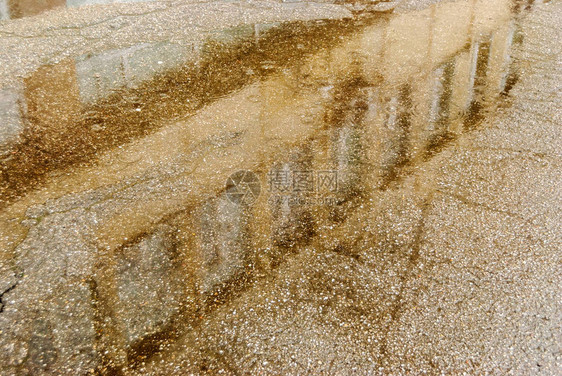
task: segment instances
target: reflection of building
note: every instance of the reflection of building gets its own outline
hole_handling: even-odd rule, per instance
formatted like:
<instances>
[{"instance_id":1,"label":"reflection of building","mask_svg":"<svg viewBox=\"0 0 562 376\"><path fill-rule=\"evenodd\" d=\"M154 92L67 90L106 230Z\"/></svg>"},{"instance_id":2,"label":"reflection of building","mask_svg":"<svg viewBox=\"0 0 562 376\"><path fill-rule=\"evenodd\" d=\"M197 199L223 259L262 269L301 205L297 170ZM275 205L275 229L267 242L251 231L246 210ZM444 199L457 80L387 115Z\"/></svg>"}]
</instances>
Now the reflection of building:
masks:
<instances>
[{"instance_id":1,"label":"reflection of building","mask_svg":"<svg viewBox=\"0 0 562 376\"><path fill-rule=\"evenodd\" d=\"M314 225L309 206L300 204L298 200L302 199L306 199L313 189L313 187L303 189L299 189L296 185L298 173L302 176L311 172L312 160L312 151L307 142L304 146L295 148L284 163L273 165L270 173L287 178L283 185L279 186L280 190L276 189L270 185L270 193L271 197L270 206L272 214L272 238L274 244L283 247L292 247L299 243L305 243L309 241L314 231Z\"/></svg>"},{"instance_id":2,"label":"reflection of building","mask_svg":"<svg viewBox=\"0 0 562 376\"><path fill-rule=\"evenodd\" d=\"M132 88L144 81L151 79L154 75L176 67L198 57L198 51L193 47L172 43L146 43L123 49L107 51L95 56L83 56L77 59L76 64L81 101L85 103L92 103L104 98L118 90Z\"/></svg>"},{"instance_id":3,"label":"reflection of building","mask_svg":"<svg viewBox=\"0 0 562 376\"><path fill-rule=\"evenodd\" d=\"M217 198L208 200L197 213L196 233L199 237L194 241L195 248L190 250L197 253L196 257L201 267L197 272L197 284L201 294L209 293L226 282L233 279L242 272L246 263L248 234L246 229L248 219L244 206L231 202L224 194Z\"/></svg>"},{"instance_id":4,"label":"reflection of building","mask_svg":"<svg viewBox=\"0 0 562 376\"><path fill-rule=\"evenodd\" d=\"M134 341L147 346L156 342L153 333L167 333L175 315L183 309L181 302L203 300L223 284L240 283L236 277L251 275L256 264L271 265L293 246L318 234L328 243L339 238L321 235L350 216L345 213L357 201L367 202L372 190L357 192L360 183L381 189L426 151L433 137L445 132L463 132L453 120L464 118L473 104L491 99L504 85L512 33L495 31L507 20L504 14L496 19L481 9L472 32L467 22L473 9L466 4L496 4L482 1L464 2L450 13L437 9L414 16L407 14L377 22L335 46L214 100L186 120L165 125L160 130L111 151L109 159L102 155L96 165L86 171L78 168L68 177L55 177L55 183L69 191L49 190L61 195L77 191L76 184L88 183L94 194L87 204L104 214L94 218L93 237L100 250L99 262L106 270L96 278L96 294L110 309L102 312L104 324L114 318L114 332L101 333L109 338L98 347L113 354L109 356L119 364L122 346L127 352ZM161 44L136 46L43 68L27 80L25 95L5 94L13 109L25 97L31 123L57 139L72 129L74 112L86 103L91 103L120 88L128 88L176 61L173 55L185 53L180 46ZM341 173L342 190L336 211L282 204L270 208L264 196L251 209L251 215L223 199L224 183L233 170L248 169L264 173L277 165L283 170L334 169ZM175 272L186 276L186 299L176 295ZM102 184L118 192L102 199L95 195ZM60 242L45 232L45 244ZM11 111L16 125L21 112ZM149 309L143 310L140 303L148 303ZM86 210L79 217L89 218ZM466 22L451 22L459 17ZM143 295L151 287L152 295ZM82 200L75 204L82 210ZM67 237L82 235L77 231Z\"/></svg>"}]
</instances>

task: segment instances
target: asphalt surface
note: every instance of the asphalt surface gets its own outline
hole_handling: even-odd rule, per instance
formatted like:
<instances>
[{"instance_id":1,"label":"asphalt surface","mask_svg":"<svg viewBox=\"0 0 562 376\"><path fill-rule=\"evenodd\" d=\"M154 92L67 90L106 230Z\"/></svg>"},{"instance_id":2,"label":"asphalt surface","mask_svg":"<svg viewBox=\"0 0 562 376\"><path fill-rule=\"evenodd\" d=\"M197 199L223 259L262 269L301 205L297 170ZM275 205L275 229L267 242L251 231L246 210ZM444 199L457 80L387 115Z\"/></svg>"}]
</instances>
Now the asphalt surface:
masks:
<instances>
[{"instance_id":1,"label":"asphalt surface","mask_svg":"<svg viewBox=\"0 0 562 376\"><path fill-rule=\"evenodd\" d=\"M429 7L434 1L404 1L395 18L383 16L370 26L359 25L356 35L345 27L346 37L314 36L330 46L314 49L315 40L290 39L278 52L292 62L259 61L263 48L248 66L273 73L259 75L239 61L221 61L225 72L240 63L247 81L175 120L167 120L152 133L100 150L93 165L62 164L36 189L30 189L2 208L0 242L7 250L0 259L0 318L1 374L67 374L92 371L110 353L98 373L151 374L472 374L555 375L562 369L561 217L562 209L562 53L562 1L539 2L510 11L506 1L496 0L497 9L482 1L443 2L442 6ZM31 18L0 23L0 45L6 63L0 67L0 84L8 85L46 63L65 71L64 58L142 43L199 41L211 31L238 25L241 13L245 23L348 18L350 13L340 6L233 2L188 4L172 1L50 12L51 24ZM219 199L226 177L232 169L257 169L282 158L292 161L334 161L353 178L342 204L335 208L299 208L282 220L259 209L249 232L256 255L242 255L238 235L246 218ZM460 89L476 75L475 96L498 89L495 73L482 82L480 60L512 69L506 79L510 88L467 119L457 136L433 142L432 148L406 147L403 140L409 135L403 123L408 111L439 118L440 112L422 108L434 95L447 85ZM207 295L215 282L240 272L251 276L235 281L233 290L203 303L161 337L170 336L144 352L128 352L104 337L120 326L130 329L125 340L134 341L175 320L182 305L198 304L203 292L182 296L186 284L200 283ZM209 240L199 248L215 254L217 269L203 271L207 279L194 283L188 258L177 262L177 253L197 251L196 241L180 243L191 236ZM459 73L477 46L475 73L452 85L447 60L453 52ZM384 126L364 126L377 119L371 110L381 104L387 105ZM490 54L504 39L513 45L511 53ZM402 81L419 91L419 98L409 98ZM39 87L48 92L49 80L65 75L48 74ZM288 52L310 49L310 54L300 60ZM150 113L137 105L127 109L149 118ZM467 47L465 27L477 31ZM432 33L402 31L426 25ZM497 28L495 45L483 38ZM265 229L270 222L281 227L276 233ZM362 153L372 156L368 163L359 163ZM254 257L248 270L240 259ZM367 141L365 149L357 148L358 139ZM449 94L458 104L465 97Z\"/></svg>"},{"instance_id":2,"label":"asphalt surface","mask_svg":"<svg viewBox=\"0 0 562 376\"><path fill-rule=\"evenodd\" d=\"M165 374L171 370L185 374L205 372L216 374L474 374L555 375L561 371L561 267L562 157L561 38L562 2L538 5L521 22L524 42L514 55L520 70L520 78L505 105L495 111L479 128L466 134L429 161L415 168L411 175L394 188L374 197L347 220L338 236L320 236L281 266L275 274L209 315L170 350L161 355L142 373Z\"/></svg>"}]
</instances>

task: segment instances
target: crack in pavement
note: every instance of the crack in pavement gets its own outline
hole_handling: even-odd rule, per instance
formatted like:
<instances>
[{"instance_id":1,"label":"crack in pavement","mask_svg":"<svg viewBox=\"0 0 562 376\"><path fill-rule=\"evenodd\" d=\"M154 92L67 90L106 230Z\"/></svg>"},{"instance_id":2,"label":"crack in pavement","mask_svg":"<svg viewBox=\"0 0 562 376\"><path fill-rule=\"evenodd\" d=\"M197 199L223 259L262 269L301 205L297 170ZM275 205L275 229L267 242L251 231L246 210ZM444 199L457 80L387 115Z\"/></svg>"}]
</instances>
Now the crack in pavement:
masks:
<instances>
[{"instance_id":1,"label":"crack in pavement","mask_svg":"<svg viewBox=\"0 0 562 376\"><path fill-rule=\"evenodd\" d=\"M429 192L422 205L422 210L420 218L414 238L412 242L412 247L405 273L400 278L401 285L395 301L394 305L390 310L390 321L386 326L384 330L385 334L381 342L380 349L380 353L381 355L378 360L379 366L384 366L384 360L390 356L387 348L389 340L391 327L396 324L400 318L400 311L404 304L403 300L406 290L405 284L411 279L413 270L419 262L421 248L424 244L423 240L423 236L425 232L425 226L426 220L429 215L434 196L435 191L433 190Z\"/></svg>"},{"instance_id":2,"label":"crack in pavement","mask_svg":"<svg viewBox=\"0 0 562 376\"><path fill-rule=\"evenodd\" d=\"M5 304L3 301L3 298L5 294L15 289L15 288L19 283L19 281L18 281L13 284L13 285L9 287L1 293L0 294L0 313L4 312Z\"/></svg>"}]
</instances>

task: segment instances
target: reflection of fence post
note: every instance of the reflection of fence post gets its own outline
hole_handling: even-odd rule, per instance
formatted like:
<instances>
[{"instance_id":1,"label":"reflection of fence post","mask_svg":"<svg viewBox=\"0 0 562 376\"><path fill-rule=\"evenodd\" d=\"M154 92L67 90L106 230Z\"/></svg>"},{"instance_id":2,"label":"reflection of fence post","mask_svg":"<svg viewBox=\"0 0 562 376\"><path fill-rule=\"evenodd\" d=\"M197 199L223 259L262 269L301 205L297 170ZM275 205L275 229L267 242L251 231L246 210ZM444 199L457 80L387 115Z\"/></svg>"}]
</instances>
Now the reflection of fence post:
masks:
<instances>
[{"instance_id":1,"label":"reflection of fence post","mask_svg":"<svg viewBox=\"0 0 562 376\"><path fill-rule=\"evenodd\" d=\"M488 72L489 77L486 98L493 98L503 91L506 85L507 79L510 73L509 71L511 59L510 56L511 47L515 30L515 26L513 22L510 22L494 32L490 48L490 58Z\"/></svg>"},{"instance_id":2,"label":"reflection of fence post","mask_svg":"<svg viewBox=\"0 0 562 376\"><path fill-rule=\"evenodd\" d=\"M462 119L468 109L472 96L474 77L474 72L472 51L472 47L458 54L455 60L454 71L451 90L450 119L449 131L455 134L460 134L462 131Z\"/></svg>"},{"instance_id":3,"label":"reflection of fence post","mask_svg":"<svg viewBox=\"0 0 562 376\"><path fill-rule=\"evenodd\" d=\"M427 24L427 31L428 39L424 59L421 63L420 72L415 73L411 80L410 89L412 93L411 97L410 122L409 136L410 142L409 159L417 159L423 152L426 144L428 128L430 124L431 100L433 101L435 81L431 73L433 70L435 56L434 55L435 31L437 20L437 4L432 4L429 11L430 15Z\"/></svg>"},{"instance_id":4,"label":"reflection of fence post","mask_svg":"<svg viewBox=\"0 0 562 376\"><path fill-rule=\"evenodd\" d=\"M472 94L469 107L468 108L465 126L468 127L476 121L480 117L485 98L485 92L487 76L489 66L490 50L490 37L488 36L473 44L473 69L471 72L472 88Z\"/></svg>"},{"instance_id":5,"label":"reflection of fence post","mask_svg":"<svg viewBox=\"0 0 562 376\"><path fill-rule=\"evenodd\" d=\"M432 77L433 81L432 85L433 95L429 116L430 130L435 132L436 134L445 133L449 131L450 112L454 69L455 67L456 59L453 58L433 71Z\"/></svg>"},{"instance_id":6,"label":"reflection of fence post","mask_svg":"<svg viewBox=\"0 0 562 376\"><path fill-rule=\"evenodd\" d=\"M101 357L100 362L102 367L112 370L118 369L126 365L127 361L126 348L125 340L123 335L124 330L116 316L115 311L120 305L119 303L117 283L117 266L116 251L109 249L99 249L97 256L97 265L93 279L95 281L94 288L96 310L97 316L95 322L96 330L97 334L96 339L96 346Z\"/></svg>"}]
</instances>

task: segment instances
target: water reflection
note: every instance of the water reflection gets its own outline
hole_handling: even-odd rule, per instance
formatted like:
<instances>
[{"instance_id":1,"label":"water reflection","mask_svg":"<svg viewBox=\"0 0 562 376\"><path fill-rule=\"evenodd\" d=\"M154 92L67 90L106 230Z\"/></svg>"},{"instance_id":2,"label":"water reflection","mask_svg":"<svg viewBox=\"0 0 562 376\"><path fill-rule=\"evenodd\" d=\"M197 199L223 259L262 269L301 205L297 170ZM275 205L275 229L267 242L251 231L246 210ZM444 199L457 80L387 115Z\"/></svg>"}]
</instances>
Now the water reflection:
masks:
<instances>
[{"instance_id":1,"label":"water reflection","mask_svg":"<svg viewBox=\"0 0 562 376\"><path fill-rule=\"evenodd\" d=\"M24 80L16 89L4 90L10 94L5 103L19 119L6 119L8 124L6 136L1 135L0 174L0 205L40 183L48 174L74 163L86 163L101 152L152 132L166 123L189 116L203 106L262 77L270 75L287 65L298 66L304 57L335 42L338 38L351 30L348 23L293 23L288 27L271 29L276 25L258 25L232 28L211 36L204 42L141 44L130 48L107 51L98 55L79 57L43 67ZM38 109L29 113L28 108ZM45 116L40 115L45 108Z\"/></svg>"},{"instance_id":2,"label":"water reflection","mask_svg":"<svg viewBox=\"0 0 562 376\"><path fill-rule=\"evenodd\" d=\"M387 113L383 124L388 130L387 138L384 142L389 146L386 152L385 161L381 166L383 170L381 188L386 189L391 182L396 180L400 173L400 171L412 158L411 151L412 147L411 143L412 121L412 89L410 85L406 84L397 89L396 94L389 99L387 106Z\"/></svg>"},{"instance_id":3,"label":"water reflection","mask_svg":"<svg viewBox=\"0 0 562 376\"><path fill-rule=\"evenodd\" d=\"M328 56L321 54L310 60L309 67L283 72L280 84L299 92L317 91L318 95L313 100L321 103L322 110L309 130L301 131L301 139L306 139L275 158L276 162L262 169L291 173L310 170L335 170L338 174L338 189L334 200L327 205L290 205L292 199L302 194L292 191L286 194L286 200L276 201L271 205L266 199L247 209L261 222L246 234L253 253L260 254L255 260L264 270L271 270L291 249L308 244L312 238L326 233L326 228L332 228L346 220L355 209L382 190L390 189L408 173L408 168L429 158L467 129L475 126L498 95L505 92L505 77L510 76L511 64L508 52L513 42L512 22L499 17L491 24L486 24L473 35L446 43L456 43L458 50L451 53L449 48L434 44L422 55L427 59L406 67L417 80L397 76L387 68L396 64L392 59L393 46L386 45L371 49L363 43L412 35L392 28L394 22L407 22L403 20L390 19L364 29L359 37L353 37L332 50ZM487 11L485 7L477 9L474 1L467 9L467 18L475 17L470 13ZM263 112L273 111L273 104L266 98L261 98ZM435 31L436 18L428 18L429 29ZM335 252L350 252L340 244L334 247ZM278 261L267 260L264 265L264 253L273 257ZM431 17L437 17L438 11L434 10ZM322 67L321 72L315 71L316 67ZM301 121L300 126L306 128L306 124Z\"/></svg>"},{"instance_id":4,"label":"water reflection","mask_svg":"<svg viewBox=\"0 0 562 376\"><path fill-rule=\"evenodd\" d=\"M202 207L200 213L195 214L195 218L199 218L199 227L195 228L199 244L194 247L198 252L201 262L198 272L204 274L199 277L199 289L203 294L211 292L220 284L236 278L237 274L242 272L246 262L249 235L247 226L249 221L248 214L243 205L233 203L223 194L217 198L208 200Z\"/></svg>"},{"instance_id":5,"label":"water reflection","mask_svg":"<svg viewBox=\"0 0 562 376\"><path fill-rule=\"evenodd\" d=\"M275 88L284 87L281 94L262 89L262 93L273 93L255 100L261 103L261 127L274 127L271 112L280 112L288 117L292 108L278 109L283 95L293 100L300 95L309 96L306 107L321 105L316 116L294 120L297 124L286 128L285 132L299 132L297 141L287 141L284 145L294 145L277 154L269 137L260 138L260 152L265 162L260 169L265 183L268 171L279 171L289 175L296 172L325 170L337 171L338 188L330 204L291 205L291 199L302 196L302 192L288 191L284 196L287 200L260 200L243 215L253 223L246 234L252 259L248 270L270 271L289 253L310 243L311 239L328 234L380 191L395 188L414 166L430 158L462 133L476 126L499 96L509 91L507 83L514 74L509 52L514 42L514 23L509 18L510 2L498 1L492 5L474 1L465 3L464 13L445 4L434 8L422 17L417 14L385 19L363 29L360 33L347 39L328 53L317 54L297 69L284 70L275 80ZM399 51L397 46L407 45L412 32L408 32L411 24L427 23L430 43ZM447 39L439 33L439 25L446 21L438 17L472 20L447 29ZM332 238L334 252L353 252L336 238ZM503 9L490 19L488 6ZM293 140L290 136L273 131L272 137ZM268 154L276 156L270 164ZM407 66L401 66L400 61L408 61Z\"/></svg>"},{"instance_id":6,"label":"water reflection","mask_svg":"<svg viewBox=\"0 0 562 376\"><path fill-rule=\"evenodd\" d=\"M381 191L395 189L411 170L486 117L500 95L508 93L517 76L509 54L518 37L510 0L469 0L442 3L423 11L377 18L361 25L337 24L274 30L263 40L264 29L236 30L240 38L229 51L177 68L193 51L204 54L218 45L192 46L165 44L112 51L96 56L85 56L41 69L25 80L22 89L3 93L4 102L18 109L8 113L15 128L25 119L23 142L3 166L4 194L16 192L4 209L3 217L24 219L29 205L46 203L64 207L58 214L84 208L79 217L92 226L91 243L100 250L95 262L105 266L96 273L96 297L102 306L118 305L121 299L133 305L136 300L107 281L107 275L118 275L123 256L158 237L166 265L158 279L174 278L170 268L184 274L188 304L177 304L161 315L167 319L157 326L152 317L139 317L131 337L121 333L119 320L96 318L113 329L100 334L98 347L111 364L121 367L157 352L160 344L177 336L186 323L176 317L195 320L228 297L233 287L240 289L269 273L289 254L309 245L312 238L324 236L331 251L350 252L332 232L362 205L368 205ZM287 198L270 202L271 190L264 192L253 206L239 206L225 198L224 183L232 172L245 169L259 173L264 189L271 170L284 173L329 171L337 173L337 190L324 194L335 199L326 204L290 204L304 193L291 190L280 195ZM11 251L25 229L13 224L2 229L1 239ZM44 179L43 190L33 190L27 179L35 178L38 165L58 173ZM144 285L132 271L121 290ZM151 324L151 333L143 336L137 329ZM100 194L84 201L80 195L86 191ZM80 167L83 157L95 159L95 163Z\"/></svg>"}]
</instances>

